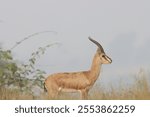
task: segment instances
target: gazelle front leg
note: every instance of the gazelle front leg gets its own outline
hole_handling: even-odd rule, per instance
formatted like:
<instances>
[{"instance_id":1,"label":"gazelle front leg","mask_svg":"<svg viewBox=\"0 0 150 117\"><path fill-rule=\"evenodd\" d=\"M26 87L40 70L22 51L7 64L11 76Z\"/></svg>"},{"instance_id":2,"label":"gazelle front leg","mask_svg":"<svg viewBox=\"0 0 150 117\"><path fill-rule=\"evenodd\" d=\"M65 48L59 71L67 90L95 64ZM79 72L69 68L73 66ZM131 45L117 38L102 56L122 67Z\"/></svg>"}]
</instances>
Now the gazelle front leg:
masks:
<instances>
[{"instance_id":1,"label":"gazelle front leg","mask_svg":"<svg viewBox=\"0 0 150 117\"><path fill-rule=\"evenodd\" d=\"M88 99L88 90L84 89L85 90L81 90L81 99L86 100Z\"/></svg>"}]
</instances>

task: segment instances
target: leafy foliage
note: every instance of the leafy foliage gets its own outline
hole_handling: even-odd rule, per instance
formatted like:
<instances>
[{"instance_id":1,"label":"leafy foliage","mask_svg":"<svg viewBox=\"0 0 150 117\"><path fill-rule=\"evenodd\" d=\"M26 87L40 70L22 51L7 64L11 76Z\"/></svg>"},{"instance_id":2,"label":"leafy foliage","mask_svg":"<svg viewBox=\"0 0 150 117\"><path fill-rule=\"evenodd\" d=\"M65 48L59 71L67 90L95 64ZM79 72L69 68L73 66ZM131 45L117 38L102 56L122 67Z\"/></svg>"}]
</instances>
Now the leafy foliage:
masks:
<instances>
[{"instance_id":1,"label":"leafy foliage","mask_svg":"<svg viewBox=\"0 0 150 117\"><path fill-rule=\"evenodd\" d=\"M16 76L17 66L16 64L13 60L13 58L11 54L11 51L7 50L4 50L0 49L0 87L7 85L8 85L8 86L12 84L12 81L13 83L15 79L14 78L15 74Z\"/></svg>"},{"instance_id":2,"label":"leafy foliage","mask_svg":"<svg viewBox=\"0 0 150 117\"><path fill-rule=\"evenodd\" d=\"M32 93L32 87L36 85L42 88L43 87L43 83L45 72L39 69L36 69L35 65L37 61L38 58L45 53L46 49L52 46L53 45L58 44L56 43L52 44L51 44L44 47L39 47L37 51L32 53L30 59L29 59L27 64L23 64L16 63L13 59L13 58L12 54L10 50L2 50L4 49L0 48L0 88L4 87L7 88L11 87L12 88L16 88L20 90L21 91L28 92Z\"/></svg>"}]
</instances>

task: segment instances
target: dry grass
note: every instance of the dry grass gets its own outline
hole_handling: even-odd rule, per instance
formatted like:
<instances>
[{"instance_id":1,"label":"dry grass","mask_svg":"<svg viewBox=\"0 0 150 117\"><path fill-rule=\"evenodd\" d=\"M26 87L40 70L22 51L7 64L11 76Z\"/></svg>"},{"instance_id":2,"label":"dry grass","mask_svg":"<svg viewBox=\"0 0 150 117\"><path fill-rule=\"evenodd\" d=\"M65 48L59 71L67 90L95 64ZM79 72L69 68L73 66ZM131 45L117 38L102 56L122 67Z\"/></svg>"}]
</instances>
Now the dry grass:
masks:
<instances>
[{"instance_id":1,"label":"dry grass","mask_svg":"<svg viewBox=\"0 0 150 117\"><path fill-rule=\"evenodd\" d=\"M96 91L96 90L91 94L90 99L96 99L100 100L98 99L105 100L150 100L150 85L149 81L145 78L143 77L142 79L140 78L137 79L136 77L134 84L132 86L128 87L123 87L123 86L121 87L120 85L120 89L116 89L112 87L111 86L111 90L110 91L106 91L103 89L98 90L100 91Z\"/></svg>"},{"instance_id":2,"label":"dry grass","mask_svg":"<svg viewBox=\"0 0 150 117\"><path fill-rule=\"evenodd\" d=\"M93 100L149 100L150 98L150 85L147 79L145 78L136 79L133 85L132 86L127 88L127 87L120 88L119 90L112 87L111 90L107 91L106 90L102 88L98 88L98 90L95 89L90 92L89 99L91 100L95 99ZM45 94L41 94L41 96L37 97L32 96L34 95L28 94L23 94L16 90L4 89L1 88L0 91L0 99L3 100L29 100L38 99L47 100L48 98ZM72 100L79 99L79 94L77 93L61 93L59 97L56 99L67 100Z\"/></svg>"},{"instance_id":3,"label":"dry grass","mask_svg":"<svg viewBox=\"0 0 150 117\"><path fill-rule=\"evenodd\" d=\"M0 88L0 100L28 100L33 99L33 96L28 94L23 94L21 93L17 90L10 89Z\"/></svg>"}]
</instances>

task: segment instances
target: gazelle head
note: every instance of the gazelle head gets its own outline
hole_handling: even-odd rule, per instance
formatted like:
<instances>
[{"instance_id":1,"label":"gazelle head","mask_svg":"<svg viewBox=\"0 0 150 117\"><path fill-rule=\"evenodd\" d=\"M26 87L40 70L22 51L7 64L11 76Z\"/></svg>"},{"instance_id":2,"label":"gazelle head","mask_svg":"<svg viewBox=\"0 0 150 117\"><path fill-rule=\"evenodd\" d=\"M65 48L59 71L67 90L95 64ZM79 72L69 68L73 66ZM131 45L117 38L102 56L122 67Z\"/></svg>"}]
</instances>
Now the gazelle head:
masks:
<instances>
[{"instance_id":1,"label":"gazelle head","mask_svg":"<svg viewBox=\"0 0 150 117\"><path fill-rule=\"evenodd\" d=\"M98 46L97 52L101 61L102 64L108 64L112 63L112 59L106 55L103 48L98 42L94 40L90 37L89 38L90 42L91 41Z\"/></svg>"}]
</instances>

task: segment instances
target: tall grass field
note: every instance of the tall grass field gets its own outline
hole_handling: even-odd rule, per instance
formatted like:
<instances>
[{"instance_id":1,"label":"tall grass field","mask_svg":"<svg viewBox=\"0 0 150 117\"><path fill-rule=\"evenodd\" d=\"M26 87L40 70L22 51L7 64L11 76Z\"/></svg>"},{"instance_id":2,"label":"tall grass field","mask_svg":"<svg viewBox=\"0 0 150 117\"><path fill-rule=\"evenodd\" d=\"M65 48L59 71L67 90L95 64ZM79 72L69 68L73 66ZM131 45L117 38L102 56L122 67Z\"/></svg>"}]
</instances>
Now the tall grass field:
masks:
<instances>
[{"instance_id":1,"label":"tall grass field","mask_svg":"<svg viewBox=\"0 0 150 117\"><path fill-rule=\"evenodd\" d=\"M132 86L128 87L122 87L119 89L117 89L113 87L108 91L107 91L101 87L94 87L93 85L93 89L90 91L89 96L89 100L149 100L150 98L150 85L148 81L148 79L144 78L139 78L141 79L136 79ZM0 90L0 99L3 100L36 100L34 99L43 100L47 100L49 99L46 93L44 92L39 95L40 96L35 96L30 93L23 93L17 90L2 88ZM55 99L62 100L73 100L80 99L80 95L77 93L62 93Z\"/></svg>"}]
</instances>

